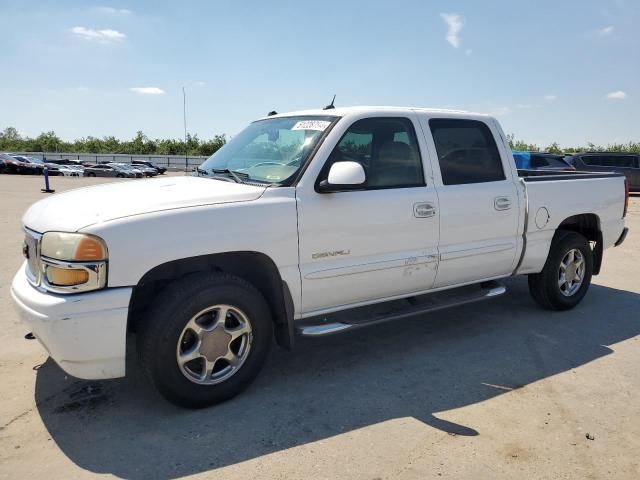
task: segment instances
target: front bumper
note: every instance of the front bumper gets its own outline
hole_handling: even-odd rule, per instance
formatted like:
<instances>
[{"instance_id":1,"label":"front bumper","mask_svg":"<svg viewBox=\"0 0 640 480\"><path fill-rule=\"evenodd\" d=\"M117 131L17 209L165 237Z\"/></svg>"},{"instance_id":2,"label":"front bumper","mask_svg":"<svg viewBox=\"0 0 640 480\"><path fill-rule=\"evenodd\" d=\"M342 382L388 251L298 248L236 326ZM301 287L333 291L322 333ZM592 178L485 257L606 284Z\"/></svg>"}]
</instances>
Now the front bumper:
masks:
<instances>
[{"instance_id":1,"label":"front bumper","mask_svg":"<svg viewBox=\"0 0 640 480\"><path fill-rule=\"evenodd\" d=\"M62 295L42 291L34 287L28 282L24 265L14 277L11 287L11 294L20 317L49 354L64 371L73 376L84 379L105 379L125 376L126 330L129 300L132 292L132 288L115 288L80 294Z\"/></svg>"}]
</instances>

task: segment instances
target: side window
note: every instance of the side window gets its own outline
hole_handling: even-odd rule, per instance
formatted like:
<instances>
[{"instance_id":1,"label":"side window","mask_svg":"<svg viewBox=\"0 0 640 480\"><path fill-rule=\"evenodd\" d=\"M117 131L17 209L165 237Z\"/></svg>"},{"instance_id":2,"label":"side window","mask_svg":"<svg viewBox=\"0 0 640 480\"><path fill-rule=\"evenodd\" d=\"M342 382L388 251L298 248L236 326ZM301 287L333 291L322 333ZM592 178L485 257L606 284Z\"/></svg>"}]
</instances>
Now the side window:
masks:
<instances>
[{"instance_id":1,"label":"side window","mask_svg":"<svg viewBox=\"0 0 640 480\"><path fill-rule=\"evenodd\" d=\"M549 168L547 167L556 168L560 168L564 169L568 168L568 164L559 156L543 155L533 155L532 160L534 168Z\"/></svg>"},{"instance_id":2,"label":"side window","mask_svg":"<svg viewBox=\"0 0 640 480\"><path fill-rule=\"evenodd\" d=\"M601 156L595 155L590 155L588 156L583 156L582 159L586 165L595 166L613 166L608 157Z\"/></svg>"},{"instance_id":3,"label":"side window","mask_svg":"<svg viewBox=\"0 0 640 480\"><path fill-rule=\"evenodd\" d=\"M366 173L368 189L413 187L425 185L422 163L413 125L408 118L381 117L360 120L351 125L332 152L320 178L328 175L328 170L333 163L341 161L355 161L362 165Z\"/></svg>"},{"instance_id":4,"label":"side window","mask_svg":"<svg viewBox=\"0 0 640 480\"><path fill-rule=\"evenodd\" d=\"M532 154L531 159L532 168L540 168L549 167L549 161L543 156L537 155L533 155Z\"/></svg>"},{"instance_id":5,"label":"side window","mask_svg":"<svg viewBox=\"0 0 640 480\"><path fill-rule=\"evenodd\" d=\"M591 155L587 156L583 156L582 158L585 164L592 166L619 167L628 167L632 168L636 166L635 157L631 156L618 155L614 156L614 155L609 156L603 155Z\"/></svg>"},{"instance_id":6,"label":"side window","mask_svg":"<svg viewBox=\"0 0 640 480\"><path fill-rule=\"evenodd\" d=\"M442 179L444 185L454 185L489 182L505 180L502 162L493 136L487 125L481 121L449 119L430 119L429 124L436 147Z\"/></svg>"},{"instance_id":7,"label":"side window","mask_svg":"<svg viewBox=\"0 0 640 480\"><path fill-rule=\"evenodd\" d=\"M613 156L609 158L613 158L613 164L618 167L632 168L635 167L635 157L631 156Z\"/></svg>"}]
</instances>

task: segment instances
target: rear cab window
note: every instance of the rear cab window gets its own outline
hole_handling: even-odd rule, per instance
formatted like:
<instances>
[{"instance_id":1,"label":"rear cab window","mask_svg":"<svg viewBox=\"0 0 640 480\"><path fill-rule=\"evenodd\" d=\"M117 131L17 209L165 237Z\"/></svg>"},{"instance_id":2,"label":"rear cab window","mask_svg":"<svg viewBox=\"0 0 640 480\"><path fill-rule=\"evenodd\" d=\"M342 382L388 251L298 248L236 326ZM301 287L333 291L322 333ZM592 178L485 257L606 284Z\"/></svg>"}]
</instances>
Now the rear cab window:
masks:
<instances>
[{"instance_id":1,"label":"rear cab window","mask_svg":"<svg viewBox=\"0 0 640 480\"><path fill-rule=\"evenodd\" d=\"M443 185L457 185L501 181L506 179L501 158L493 135L488 126L483 122L475 120L457 119L430 119L429 125L435 144Z\"/></svg>"}]
</instances>

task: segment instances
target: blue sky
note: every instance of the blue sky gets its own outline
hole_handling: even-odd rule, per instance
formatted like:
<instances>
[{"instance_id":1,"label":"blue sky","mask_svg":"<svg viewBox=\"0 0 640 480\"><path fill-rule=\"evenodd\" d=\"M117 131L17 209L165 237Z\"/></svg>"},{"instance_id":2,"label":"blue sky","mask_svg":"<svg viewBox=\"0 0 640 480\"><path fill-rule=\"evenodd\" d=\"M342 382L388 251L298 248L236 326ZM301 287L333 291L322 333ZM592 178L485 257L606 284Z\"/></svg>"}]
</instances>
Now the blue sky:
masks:
<instances>
[{"instance_id":1,"label":"blue sky","mask_svg":"<svg viewBox=\"0 0 640 480\"><path fill-rule=\"evenodd\" d=\"M127 139L140 129L152 137L182 137L182 86L186 86L189 131L205 138L217 133L235 134L249 122L275 108L278 112L324 106L336 92L338 105L390 105L458 108L496 114L507 132L527 141L546 144L556 140L563 145L640 141L640 0L434 1L226 1L22 1L0 0L3 29L0 39L0 129L13 125L28 136L52 129L65 138L112 135Z\"/></svg>"}]
</instances>

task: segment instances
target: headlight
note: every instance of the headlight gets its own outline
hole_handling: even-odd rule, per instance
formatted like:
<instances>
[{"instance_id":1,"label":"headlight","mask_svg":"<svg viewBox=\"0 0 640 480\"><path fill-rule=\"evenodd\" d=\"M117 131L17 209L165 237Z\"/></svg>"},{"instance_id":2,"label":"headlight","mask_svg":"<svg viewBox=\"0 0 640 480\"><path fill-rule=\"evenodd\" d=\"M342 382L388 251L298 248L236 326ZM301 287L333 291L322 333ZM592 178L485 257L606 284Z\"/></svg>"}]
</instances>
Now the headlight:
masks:
<instances>
[{"instance_id":1,"label":"headlight","mask_svg":"<svg viewBox=\"0 0 640 480\"><path fill-rule=\"evenodd\" d=\"M48 232L42 236L40 248L42 280L42 286L48 290L59 293L73 293L99 289L106 286L107 264L108 254L106 245L103 240L96 236L76 233Z\"/></svg>"},{"instance_id":2,"label":"headlight","mask_svg":"<svg viewBox=\"0 0 640 480\"><path fill-rule=\"evenodd\" d=\"M106 246L102 240L97 237L90 235L74 233L48 232L42 237L41 252L42 256L58 260L73 261L99 261L107 259L107 251Z\"/></svg>"}]
</instances>

